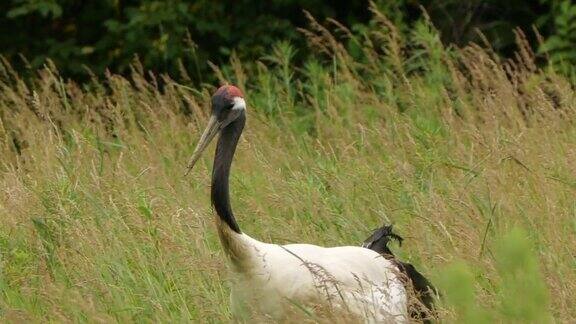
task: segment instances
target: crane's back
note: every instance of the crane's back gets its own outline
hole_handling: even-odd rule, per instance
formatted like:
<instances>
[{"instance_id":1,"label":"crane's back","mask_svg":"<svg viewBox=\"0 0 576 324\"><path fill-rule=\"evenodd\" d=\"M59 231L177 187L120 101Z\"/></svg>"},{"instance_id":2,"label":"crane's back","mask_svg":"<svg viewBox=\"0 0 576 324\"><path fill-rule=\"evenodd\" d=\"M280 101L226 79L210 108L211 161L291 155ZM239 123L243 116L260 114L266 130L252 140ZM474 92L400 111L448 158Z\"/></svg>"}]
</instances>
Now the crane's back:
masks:
<instances>
[{"instance_id":1,"label":"crane's back","mask_svg":"<svg viewBox=\"0 0 576 324\"><path fill-rule=\"evenodd\" d=\"M407 302L406 292L401 280L399 272L395 265L374 251L365 248L349 246L326 248L305 244L293 244L284 246L262 243L243 235L251 246L251 268L240 273L241 278L233 291L233 304L238 305L239 299L245 299L249 296L260 311L273 316L281 316L287 300L290 304L315 305L321 304L337 311L349 312L367 320L398 322L406 322Z\"/></svg>"}]
</instances>

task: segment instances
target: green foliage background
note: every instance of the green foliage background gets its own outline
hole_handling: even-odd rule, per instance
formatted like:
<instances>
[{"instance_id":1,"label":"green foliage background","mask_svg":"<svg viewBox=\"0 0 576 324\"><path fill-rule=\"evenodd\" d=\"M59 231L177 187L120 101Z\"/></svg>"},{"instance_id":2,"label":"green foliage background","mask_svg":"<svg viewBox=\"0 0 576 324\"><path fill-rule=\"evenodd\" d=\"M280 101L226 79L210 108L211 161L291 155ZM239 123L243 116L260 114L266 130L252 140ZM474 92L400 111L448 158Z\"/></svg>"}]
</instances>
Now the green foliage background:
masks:
<instances>
[{"instance_id":1,"label":"green foliage background","mask_svg":"<svg viewBox=\"0 0 576 324\"><path fill-rule=\"evenodd\" d=\"M137 0L126 1L118 0L89 1L83 0L7 0L0 3L0 53L21 71L30 70L43 66L48 58L52 59L64 76L84 81L91 73L102 75L108 67L113 72L126 74L135 56L139 57L145 69L157 72L165 72L177 78L188 78L195 83L215 81L209 77L207 60L219 64L226 62L234 50L245 61L254 61L270 54L272 45L283 39L298 45L296 63L303 62L310 52L303 48L304 38L296 29L306 25L304 9L321 21L330 16L361 34L371 22L367 1L274 0L270 1L241 0L237 1ZM542 58L569 73L576 60L576 5L569 0L510 1L450 0L439 1L422 0L379 1L375 5L407 34L422 18L424 8L439 31L444 44L464 45L471 41L481 42L480 32L484 34L497 52L505 56L512 56L514 44L513 29L517 27L529 33L536 26L546 40L537 46Z\"/></svg>"}]
</instances>

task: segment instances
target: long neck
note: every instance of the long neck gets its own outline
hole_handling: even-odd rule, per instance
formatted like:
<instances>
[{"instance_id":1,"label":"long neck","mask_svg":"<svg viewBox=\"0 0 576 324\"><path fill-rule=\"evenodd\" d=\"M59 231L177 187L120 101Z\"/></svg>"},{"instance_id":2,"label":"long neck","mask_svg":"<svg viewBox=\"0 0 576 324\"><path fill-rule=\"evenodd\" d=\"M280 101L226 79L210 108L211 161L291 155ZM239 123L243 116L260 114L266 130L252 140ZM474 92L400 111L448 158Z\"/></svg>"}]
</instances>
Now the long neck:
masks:
<instances>
[{"instance_id":1,"label":"long neck","mask_svg":"<svg viewBox=\"0 0 576 324\"><path fill-rule=\"evenodd\" d=\"M230 205L229 182L229 177L231 165L237 144L245 124L246 119L244 111L238 118L223 129L218 142L213 167L212 179L211 196L212 203L220 219L224 222L236 233L241 233L240 229L235 219Z\"/></svg>"}]
</instances>

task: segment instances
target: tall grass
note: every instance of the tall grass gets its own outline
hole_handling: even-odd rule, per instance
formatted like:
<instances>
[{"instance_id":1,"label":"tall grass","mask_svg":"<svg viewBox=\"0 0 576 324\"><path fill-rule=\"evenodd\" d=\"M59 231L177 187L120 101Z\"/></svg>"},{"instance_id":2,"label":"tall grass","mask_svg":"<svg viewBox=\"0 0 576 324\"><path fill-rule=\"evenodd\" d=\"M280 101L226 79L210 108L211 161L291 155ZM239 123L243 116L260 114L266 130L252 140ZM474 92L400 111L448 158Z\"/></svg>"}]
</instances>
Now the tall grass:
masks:
<instances>
[{"instance_id":1,"label":"tall grass","mask_svg":"<svg viewBox=\"0 0 576 324\"><path fill-rule=\"evenodd\" d=\"M575 92L573 85L550 69L539 69L521 31L517 33L519 49L515 60L502 61L487 47L443 48L432 26L423 20L408 38L400 37L393 24L376 11L373 29L354 35L335 22L328 28L313 21L305 34L319 53L300 70L290 64L294 51L288 44L280 44L250 72L235 58L228 67L214 72L224 81L234 82L244 89L249 107L249 122L236 156L231 181L233 204L243 231L261 240L279 243L306 242L322 245L357 245L379 224L392 222L407 241L396 252L435 281L443 293L439 316L447 322L568 322L576 317L576 162ZM214 217L208 200L211 157L205 157L191 176L183 177L185 165L207 117L212 84L196 90L143 73L136 63L129 79L113 75L83 87L62 79L51 65L42 70L34 80L24 81L4 62L0 67L0 313L1 321L176 322L225 322L230 320L226 263L211 221Z\"/></svg>"}]
</instances>

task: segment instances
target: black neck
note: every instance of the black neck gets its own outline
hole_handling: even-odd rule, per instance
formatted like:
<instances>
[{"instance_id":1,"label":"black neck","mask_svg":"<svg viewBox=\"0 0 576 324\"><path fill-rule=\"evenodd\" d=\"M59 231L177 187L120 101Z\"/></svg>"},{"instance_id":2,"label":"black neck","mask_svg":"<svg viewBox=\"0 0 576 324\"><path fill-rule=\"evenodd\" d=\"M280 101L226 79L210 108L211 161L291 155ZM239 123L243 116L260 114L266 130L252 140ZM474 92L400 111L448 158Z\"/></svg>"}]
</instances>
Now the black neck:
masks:
<instances>
[{"instance_id":1,"label":"black neck","mask_svg":"<svg viewBox=\"0 0 576 324\"><path fill-rule=\"evenodd\" d=\"M246 119L244 111L238 118L222 129L217 145L213 168L211 194L212 203L219 217L223 221L235 232L241 233L240 229L235 219L230 205L229 184L229 177L231 165L237 144L245 124Z\"/></svg>"}]
</instances>

